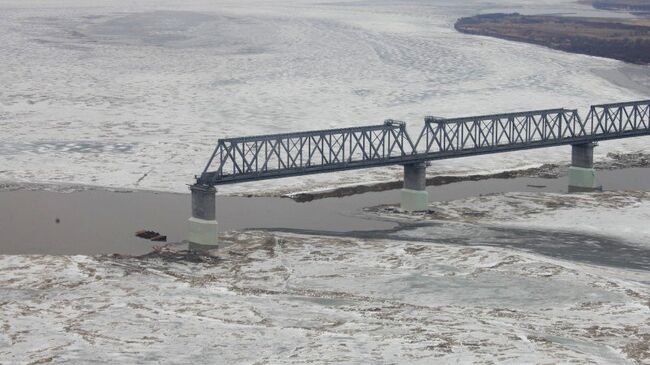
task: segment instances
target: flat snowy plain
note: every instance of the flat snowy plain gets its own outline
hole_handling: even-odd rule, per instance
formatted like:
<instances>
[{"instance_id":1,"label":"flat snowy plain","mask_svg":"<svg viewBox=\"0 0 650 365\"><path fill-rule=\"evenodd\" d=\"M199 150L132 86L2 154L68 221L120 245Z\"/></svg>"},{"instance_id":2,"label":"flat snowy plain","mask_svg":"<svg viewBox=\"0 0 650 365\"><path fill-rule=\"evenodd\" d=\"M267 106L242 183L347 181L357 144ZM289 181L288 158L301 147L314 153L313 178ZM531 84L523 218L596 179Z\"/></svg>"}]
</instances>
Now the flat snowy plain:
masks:
<instances>
[{"instance_id":1,"label":"flat snowy plain","mask_svg":"<svg viewBox=\"0 0 650 365\"><path fill-rule=\"evenodd\" d=\"M373 238L338 238L262 232L232 233L223 238L234 243L219 252L219 262L196 263L106 256L0 256L0 364L85 363L206 363L229 364L325 363L509 363L650 364L650 286L647 220L650 208L647 193L610 193L602 195L505 194L432 205L437 217L390 215L404 222L437 224ZM541 47L457 34L452 27L456 17L494 11L593 13L591 9L568 0L432 1L126 1L68 1L0 0L0 149L0 180L30 183L77 184L183 192L206 161L216 139L222 137L381 123L386 118L406 120L416 132L424 115L455 116L564 106L584 109L593 103L646 98L641 88L620 87L600 75L622 75L620 62L552 51ZM569 161L568 147L548 150L436 162L429 173L474 173ZM221 193L279 193L398 178L402 170L393 168L224 187ZM618 244L635 257L634 267L615 261L571 260L542 253L554 244L579 256ZM596 150L601 161L608 152L633 152L644 149L645 139L605 142ZM537 229L528 235L495 230L496 225L506 229ZM631 68L648 86L647 68ZM571 232L556 243L549 232ZM511 247L514 240L529 249Z\"/></svg>"}]
</instances>

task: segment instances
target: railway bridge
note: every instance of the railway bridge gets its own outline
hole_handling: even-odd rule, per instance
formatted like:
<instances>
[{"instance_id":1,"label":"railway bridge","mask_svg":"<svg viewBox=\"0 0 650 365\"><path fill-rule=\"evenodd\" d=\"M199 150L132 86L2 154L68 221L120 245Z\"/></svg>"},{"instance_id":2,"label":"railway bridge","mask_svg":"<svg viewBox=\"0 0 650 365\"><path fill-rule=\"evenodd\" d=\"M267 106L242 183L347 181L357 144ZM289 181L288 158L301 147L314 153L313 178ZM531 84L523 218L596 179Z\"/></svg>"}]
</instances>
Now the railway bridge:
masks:
<instances>
[{"instance_id":1,"label":"railway bridge","mask_svg":"<svg viewBox=\"0 0 650 365\"><path fill-rule=\"evenodd\" d=\"M220 139L202 173L196 177L196 183L190 187L192 195L192 212L188 242L198 248L216 246L217 228L215 200L216 186L225 184L394 165L404 165L404 183L401 195L401 208L408 211L426 210L428 203L428 195L426 189L426 169L429 161L521 150L566 145L572 145L572 160L569 170L569 186L574 189L589 190L599 189L593 164L593 149L598 141L650 135L650 100L592 105L586 117L582 119L577 110L562 108L456 118L425 117L424 126L416 140L410 137L403 121L386 120L383 124L359 127Z\"/></svg>"}]
</instances>

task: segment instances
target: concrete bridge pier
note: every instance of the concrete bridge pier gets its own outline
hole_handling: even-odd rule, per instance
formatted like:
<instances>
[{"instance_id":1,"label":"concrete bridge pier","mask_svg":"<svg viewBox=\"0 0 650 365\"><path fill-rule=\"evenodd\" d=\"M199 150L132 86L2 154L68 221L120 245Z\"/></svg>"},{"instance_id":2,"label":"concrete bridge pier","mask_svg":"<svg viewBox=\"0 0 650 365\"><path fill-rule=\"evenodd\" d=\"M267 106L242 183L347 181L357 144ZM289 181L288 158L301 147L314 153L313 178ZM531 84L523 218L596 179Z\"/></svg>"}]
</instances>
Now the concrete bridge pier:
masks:
<instances>
[{"instance_id":1,"label":"concrete bridge pier","mask_svg":"<svg viewBox=\"0 0 650 365\"><path fill-rule=\"evenodd\" d=\"M216 220L216 190L214 187L196 184L191 186L190 185L192 205L192 215L189 221L189 231L188 238L190 250L205 251L217 248L218 244L217 236L218 230L218 224Z\"/></svg>"},{"instance_id":2,"label":"concrete bridge pier","mask_svg":"<svg viewBox=\"0 0 650 365\"><path fill-rule=\"evenodd\" d=\"M569 192L588 191L593 191L602 189L602 186L599 184L593 164L593 148L598 144L591 142L590 143L576 144L572 145L572 161L568 171L569 183Z\"/></svg>"},{"instance_id":3,"label":"concrete bridge pier","mask_svg":"<svg viewBox=\"0 0 650 365\"><path fill-rule=\"evenodd\" d=\"M428 193L426 190L426 162L417 162L419 163L408 164L404 165L404 181L403 188L401 191L401 209L408 211L423 211L428 209Z\"/></svg>"}]
</instances>

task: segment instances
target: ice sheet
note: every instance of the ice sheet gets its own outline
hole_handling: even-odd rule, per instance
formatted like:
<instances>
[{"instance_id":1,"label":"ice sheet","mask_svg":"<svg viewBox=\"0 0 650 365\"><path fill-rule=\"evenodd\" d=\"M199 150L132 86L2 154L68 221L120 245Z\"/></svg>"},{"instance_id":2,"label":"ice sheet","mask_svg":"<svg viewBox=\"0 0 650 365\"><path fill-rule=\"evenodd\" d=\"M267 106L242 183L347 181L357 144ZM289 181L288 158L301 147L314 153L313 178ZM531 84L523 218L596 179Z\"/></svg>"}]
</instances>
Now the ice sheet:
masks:
<instances>
[{"instance_id":1,"label":"ice sheet","mask_svg":"<svg viewBox=\"0 0 650 365\"><path fill-rule=\"evenodd\" d=\"M412 134L418 133L424 115L455 116L566 106L584 108L591 104L645 98L640 92L618 86L599 76L599 72L619 69L621 62L559 52L536 46L462 34L453 31L453 22L459 16L491 11L562 12L590 15L595 11L571 1L547 1L467 2L459 5L457 1L346 1L333 3L310 1L147 1L134 3L129 1L56 2L6 0L0 3L0 123L0 180L37 183L74 183L113 187L182 191L202 170L217 139L224 137L382 123L387 117L407 121ZM429 174L474 173L569 161L568 147L437 162L429 169ZM224 187L220 193L255 192L291 192L359 182L386 181L402 176L399 167L296 178ZM645 148L643 139L603 143L596 151L599 159L609 151L636 151Z\"/></svg>"},{"instance_id":2,"label":"ice sheet","mask_svg":"<svg viewBox=\"0 0 650 365\"><path fill-rule=\"evenodd\" d=\"M494 224L502 226L510 226L581 232L611 236L650 248L650 227L646 224L650 218L650 192L622 191L585 194L520 193L494 194L455 201L434 203L430 206L437 214L447 219Z\"/></svg>"},{"instance_id":3,"label":"ice sheet","mask_svg":"<svg viewBox=\"0 0 650 365\"><path fill-rule=\"evenodd\" d=\"M570 263L506 249L388 240L363 240L283 235L272 237L251 231L222 253L222 261L212 264L72 256L0 256L0 358L9 363L47 362L144 363L173 363L206 362L219 364L278 363L501 363L510 364L535 363L623 364L646 361L650 311L650 293L645 273Z\"/></svg>"}]
</instances>

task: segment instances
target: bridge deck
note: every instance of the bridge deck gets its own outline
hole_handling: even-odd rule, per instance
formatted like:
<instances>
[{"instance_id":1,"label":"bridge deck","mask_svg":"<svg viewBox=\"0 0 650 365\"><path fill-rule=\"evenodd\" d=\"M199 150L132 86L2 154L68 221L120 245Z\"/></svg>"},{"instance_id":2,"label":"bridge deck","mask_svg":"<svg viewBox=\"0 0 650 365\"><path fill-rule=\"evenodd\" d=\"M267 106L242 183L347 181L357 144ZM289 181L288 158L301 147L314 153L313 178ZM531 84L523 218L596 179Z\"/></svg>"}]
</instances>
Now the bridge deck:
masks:
<instances>
[{"instance_id":1,"label":"bridge deck","mask_svg":"<svg viewBox=\"0 0 650 365\"><path fill-rule=\"evenodd\" d=\"M410 137L403 122L388 120L383 125L234 138L220 139L202 174L197 177L197 184L212 186L223 184L392 165L486 154L641 136L650 134L650 100L598 105L592 105L586 118L582 119L576 110L564 109L554 109L447 119L426 117L424 127L415 144Z\"/></svg>"}]
</instances>

